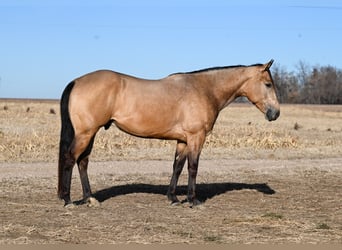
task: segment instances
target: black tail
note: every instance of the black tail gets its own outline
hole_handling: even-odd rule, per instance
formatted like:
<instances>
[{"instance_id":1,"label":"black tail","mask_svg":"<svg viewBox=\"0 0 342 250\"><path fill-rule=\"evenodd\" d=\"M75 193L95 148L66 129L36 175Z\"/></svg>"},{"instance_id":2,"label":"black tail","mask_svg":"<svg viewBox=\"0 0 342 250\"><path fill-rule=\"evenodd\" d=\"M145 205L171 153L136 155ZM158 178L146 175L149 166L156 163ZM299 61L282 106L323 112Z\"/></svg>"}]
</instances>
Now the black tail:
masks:
<instances>
[{"instance_id":1,"label":"black tail","mask_svg":"<svg viewBox=\"0 0 342 250\"><path fill-rule=\"evenodd\" d=\"M58 194L61 199L62 197L62 181L63 169L66 162L66 155L74 138L74 129L70 118L69 109L69 100L70 94L74 86L75 82L71 81L67 86L63 92L60 103L61 126L60 140L59 153L58 176Z\"/></svg>"}]
</instances>

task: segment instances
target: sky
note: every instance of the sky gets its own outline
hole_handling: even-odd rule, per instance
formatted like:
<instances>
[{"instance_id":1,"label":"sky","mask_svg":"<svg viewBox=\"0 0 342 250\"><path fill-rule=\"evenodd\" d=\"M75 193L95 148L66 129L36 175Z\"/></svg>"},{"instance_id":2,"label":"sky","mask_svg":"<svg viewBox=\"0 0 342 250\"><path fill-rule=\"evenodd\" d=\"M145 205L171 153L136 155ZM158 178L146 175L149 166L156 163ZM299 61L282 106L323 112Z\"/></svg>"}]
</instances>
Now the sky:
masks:
<instances>
[{"instance_id":1,"label":"sky","mask_svg":"<svg viewBox=\"0 0 342 250\"><path fill-rule=\"evenodd\" d=\"M330 65L342 69L342 1L336 0L278 0L240 0L236 1L222 0L100 0L93 1L84 0L0 0L0 98L35 98L58 99L68 82L86 73L100 69L108 69L143 78L154 79L162 78L172 73L191 71L215 66L246 65L266 62L273 58L277 65L293 72L300 61L313 65Z\"/></svg>"}]
</instances>

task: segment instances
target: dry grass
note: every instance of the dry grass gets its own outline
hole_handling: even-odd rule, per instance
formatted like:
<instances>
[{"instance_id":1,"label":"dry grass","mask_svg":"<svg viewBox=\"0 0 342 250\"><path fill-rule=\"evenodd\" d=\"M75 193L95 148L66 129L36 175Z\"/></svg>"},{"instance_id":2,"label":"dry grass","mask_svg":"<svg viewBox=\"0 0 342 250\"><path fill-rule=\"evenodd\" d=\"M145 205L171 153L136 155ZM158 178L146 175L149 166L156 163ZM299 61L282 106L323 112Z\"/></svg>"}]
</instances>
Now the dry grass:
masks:
<instances>
[{"instance_id":1,"label":"dry grass","mask_svg":"<svg viewBox=\"0 0 342 250\"><path fill-rule=\"evenodd\" d=\"M245 159L269 157L278 159L285 158L297 158L306 157L313 158L325 156L332 157L341 156L342 134L342 106L321 106L285 105L281 106L281 116L277 121L269 123L257 109L249 104L233 104L221 113L213 131L207 138L202 156L203 159L222 158L228 158L232 157ZM59 105L57 101L37 101L0 100L0 162L32 162L43 161L48 162L57 161L60 125ZM100 161L112 160L163 159L172 159L175 141L150 140L132 137L112 126L107 132L101 129L97 135L91 160Z\"/></svg>"},{"instance_id":2,"label":"dry grass","mask_svg":"<svg viewBox=\"0 0 342 250\"><path fill-rule=\"evenodd\" d=\"M190 210L187 203L171 207L165 196L170 178L175 143L171 141L145 140L127 135L112 126L108 131L101 130L96 138L89 175L94 194L101 202L101 207L95 208L80 206L72 210L66 210L56 196L57 174L56 168L60 127L58 101L24 101L0 100L0 199L1 224L0 229L0 244L41 243L190 243L198 244L219 243L249 244L254 243L342 243L342 233L341 194L342 106L281 105L281 118L271 123L267 122L259 111L251 105L233 104L222 112L211 135L207 139L200 164L200 172L197 179L199 196L205 204ZM72 196L75 201L83 196L77 171L73 171ZM185 199L187 176L184 172L179 181L179 198Z\"/></svg>"}]
</instances>

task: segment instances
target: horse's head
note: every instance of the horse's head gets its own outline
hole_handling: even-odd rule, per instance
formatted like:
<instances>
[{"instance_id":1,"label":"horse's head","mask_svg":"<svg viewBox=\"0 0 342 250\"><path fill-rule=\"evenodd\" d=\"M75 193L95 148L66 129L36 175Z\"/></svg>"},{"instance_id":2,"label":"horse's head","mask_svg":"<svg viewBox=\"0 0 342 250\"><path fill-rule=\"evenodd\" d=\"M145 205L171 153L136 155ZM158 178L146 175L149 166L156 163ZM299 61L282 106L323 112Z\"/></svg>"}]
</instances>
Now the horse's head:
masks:
<instances>
[{"instance_id":1,"label":"horse's head","mask_svg":"<svg viewBox=\"0 0 342 250\"><path fill-rule=\"evenodd\" d=\"M243 87L243 96L246 96L260 111L264 113L267 120L270 121L276 120L280 114L280 110L279 103L277 99L275 87L271 74L269 70L274 60L272 60L265 64L258 65L250 67L251 73L249 79L245 83Z\"/></svg>"}]
</instances>

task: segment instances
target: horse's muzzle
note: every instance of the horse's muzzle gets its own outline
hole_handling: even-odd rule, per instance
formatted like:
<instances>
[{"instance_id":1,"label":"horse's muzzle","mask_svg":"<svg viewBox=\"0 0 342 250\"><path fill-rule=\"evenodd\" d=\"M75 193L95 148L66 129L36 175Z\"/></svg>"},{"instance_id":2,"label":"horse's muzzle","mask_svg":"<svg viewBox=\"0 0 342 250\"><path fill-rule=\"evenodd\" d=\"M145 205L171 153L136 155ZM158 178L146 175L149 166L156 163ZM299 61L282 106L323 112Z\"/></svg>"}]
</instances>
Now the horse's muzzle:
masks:
<instances>
[{"instance_id":1,"label":"horse's muzzle","mask_svg":"<svg viewBox=\"0 0 342 250\"><path fill-rule=\"evenodd\" d=\"M266 112L265 115L265 116L268 121L272 121L276 120L279 116L280 114L280 110L275 108L269 107Z\"/></svg>"}]
</instances>

